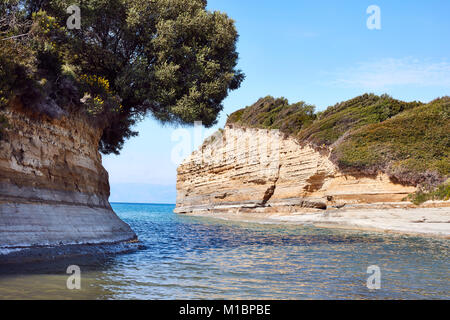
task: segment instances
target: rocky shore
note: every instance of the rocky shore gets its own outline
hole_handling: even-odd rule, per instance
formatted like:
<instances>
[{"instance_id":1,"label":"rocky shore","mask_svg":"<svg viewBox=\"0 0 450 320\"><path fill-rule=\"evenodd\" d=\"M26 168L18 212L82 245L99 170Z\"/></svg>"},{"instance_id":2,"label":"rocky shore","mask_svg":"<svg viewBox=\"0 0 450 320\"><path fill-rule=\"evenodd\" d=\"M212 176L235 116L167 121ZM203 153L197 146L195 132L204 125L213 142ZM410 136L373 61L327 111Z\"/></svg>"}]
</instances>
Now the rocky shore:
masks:
<instances>
[{"instance_id":1,"label":"rocky shore","mask_svg":"<svg viewBox=\"0 0 450 320\"><path fill-rule=\"evenodd\" d=\"M274 130L228 126L206 140L204 144L181 164L178 169L176 213L246 221L277 223L312 224L318 226L404 233L429 236L450 237L450 201L429 203L422 207L415 206L405 198L417 188L397 183L388 178L385 174L366 175L353 171L343 171L333 164L326 150L318 150L307 144L302 144L296 139Z\"/></svg>"}]
</instances>

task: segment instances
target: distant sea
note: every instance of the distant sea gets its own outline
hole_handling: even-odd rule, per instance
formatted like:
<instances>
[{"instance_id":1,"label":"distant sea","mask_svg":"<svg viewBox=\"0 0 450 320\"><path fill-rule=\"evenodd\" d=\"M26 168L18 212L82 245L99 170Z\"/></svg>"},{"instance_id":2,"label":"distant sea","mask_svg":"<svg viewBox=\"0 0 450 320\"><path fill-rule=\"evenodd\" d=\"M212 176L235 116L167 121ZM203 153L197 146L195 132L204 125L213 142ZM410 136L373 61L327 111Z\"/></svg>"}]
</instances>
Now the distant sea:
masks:
<instances>
[{"instance_id":1,"label":"distant sea","mask_svg":"<svg viewBox=\"0 0 450 320\"><path fill-rule=\"evenodd\" d=\"M121 199L126 199L126 202L137 203L149 203L153 202L162 203L174 203L176 200L176 185L158 185L142 183L115 183L111 182L110 189L111 194L110 197L110 202L120 202Z\"/></svg>"},{"instance_id":2,"label":"distant sea","mask_svg":"<svg viewBox=\"0 0 450 320\"><path fill-rule=\"evenodd\" d=\"M38 298L43 299L102 299L449 299L450 286L449 269L449 240L430 239L417 237L315 228L311 226L300 226L233 222L215 219L184 216L173 214L174 205L112 203L113 209L135 230L142 244L142 249L128 254L82 259L78 263L81 269L81 290L67 290L66 283L68 277L65 264L47 263L20 268L6 274L0 274L0 299ZM369 290L367 286L367 267L377 265L381 271L381 289Z\"/></svg>"}]
</instances>

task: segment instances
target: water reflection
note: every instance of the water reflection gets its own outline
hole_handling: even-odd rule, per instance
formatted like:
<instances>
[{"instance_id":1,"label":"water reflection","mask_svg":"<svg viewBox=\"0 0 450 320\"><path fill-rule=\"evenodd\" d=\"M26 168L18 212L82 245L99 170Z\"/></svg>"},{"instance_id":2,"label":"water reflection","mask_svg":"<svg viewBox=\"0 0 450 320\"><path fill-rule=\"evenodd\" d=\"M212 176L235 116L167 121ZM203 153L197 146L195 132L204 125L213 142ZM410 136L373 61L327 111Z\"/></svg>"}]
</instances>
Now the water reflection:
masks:
<instances>
[{"instance_id":1,"label":"water reflection","mask_svg":"<svg viewBox=\"0 0 450 320\"><path fill-rule=\"evenodd\" d=\"M65 269L70 261L31 266L26 271L16 268L8 272L0 271L0 298L93 299L331 299L394 299L449 298L449 285L448 264L449 241L348 231L323 229L285 225L267 225L221 221L212 219L178 216L172 213L173 206L155 205L134 205L118 204L113 206L119 215L130 224L146 248L133 253L100 259L74 261L82 268L82 291L67 291ZM366 288L367 267L374 264L380 266L382 273L382 290L370 291Z\"/></svg>"}]
</instances>

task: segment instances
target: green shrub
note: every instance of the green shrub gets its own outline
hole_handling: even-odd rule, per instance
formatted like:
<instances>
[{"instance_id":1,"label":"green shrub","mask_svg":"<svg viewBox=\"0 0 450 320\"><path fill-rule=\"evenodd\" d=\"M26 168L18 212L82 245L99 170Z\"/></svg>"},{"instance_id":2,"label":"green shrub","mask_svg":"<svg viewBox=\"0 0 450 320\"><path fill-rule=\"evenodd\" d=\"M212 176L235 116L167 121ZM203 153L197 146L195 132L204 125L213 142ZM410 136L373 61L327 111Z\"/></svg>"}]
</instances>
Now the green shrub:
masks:
<instances>
[{"instance_id":1,"label":"green shrub","mask_svg":"<svg viewBox=\"0 0 450 320\"><path fill-rule=\"evenodd\" d=\"M332 157L341 168L352 168L371 173L375 173L381 171L386 173L392 178L403 183L415 185L419 184L430 185L436 185L443 182L450 173L450 97L435 100L428 104L409 109L385 121L364 126L358 129L350 131L333 149Z\"/></svg>"},{"instance_id":2,"label":"green shrub","mask_svg":"<svg viewBox=\"0 0 450 320\"><path fill-rule=\"evenodd\" d=\"M418 205L430 200L443 200L445 201L450 200L450 183L446 183L446 184L441 185L433 190L430 191L426 191L420 190L408 196L408 199L415 204Z\"/></svg>"},{"instance_id":3,"label":"green shrub","mask_svg":"<svg viewBox=\"0 0 450 320\"><path fill-rule=\"evenodd\" d=\"M306 130L302 130L299 134L299 139L308 141L318 146L325 145L331 145L350 130L359 128L369 124L382 122L404 111L422 105L418 102L408 103L396 100L387 95L378 96L373 94L365 94L363 95L341 103L329 108L320 114L320 118Z\"/></svg>"},{"instance_id":4,"label":"green shrub","mask_svg":"<svg viewBox=\"0 0 450 320\"><path fill-rule=\"evenodd\" d=\"M228 117L227 124L236 124L251 127L267 129L278 129L287 134L294 134L303 128L311 124L316 117L314 111L315 107L307 104L303 102L299 102L294 104L289 104L288 100L284 98L278 98L276 99L268 95L267 97L259 99L255 104L235 112Z\"/></svg>"}]
</instances>

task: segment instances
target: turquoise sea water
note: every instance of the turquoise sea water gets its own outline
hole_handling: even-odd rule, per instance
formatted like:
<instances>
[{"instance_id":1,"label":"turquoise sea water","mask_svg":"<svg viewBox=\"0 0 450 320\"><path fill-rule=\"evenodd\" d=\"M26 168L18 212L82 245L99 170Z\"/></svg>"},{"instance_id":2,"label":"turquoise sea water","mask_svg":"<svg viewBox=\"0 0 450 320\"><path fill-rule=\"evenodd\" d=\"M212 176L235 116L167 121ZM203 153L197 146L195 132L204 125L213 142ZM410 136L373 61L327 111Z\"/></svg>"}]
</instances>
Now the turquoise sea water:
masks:
<instances>
[{"instance_id":1,"label":"turquoise sea water","mask_svg":"<svg viewBox=\"0 0 450 320\"><path fill-rule=\"evenodd\" d=\"M449 254L449 240L430 239L406 236L325 229L303 226L245 223L177 215L173 213L174 205L113 204L113 208L121 218L131 225L143 245L142 249L131 253L108 257L75 261L81 267L81 290L68 290L66 284L68 276L64 262L34 265L0 274L0 299L36 298L48 299L292 299L450 299ZM366 283L368 277L367 268L375 264L381 268L381 290L368 290Z\"/></svg>"}]
</instances>

